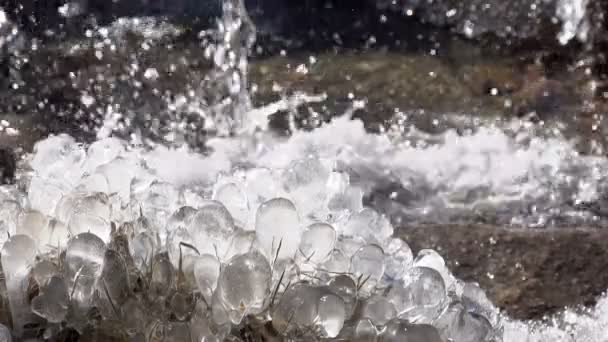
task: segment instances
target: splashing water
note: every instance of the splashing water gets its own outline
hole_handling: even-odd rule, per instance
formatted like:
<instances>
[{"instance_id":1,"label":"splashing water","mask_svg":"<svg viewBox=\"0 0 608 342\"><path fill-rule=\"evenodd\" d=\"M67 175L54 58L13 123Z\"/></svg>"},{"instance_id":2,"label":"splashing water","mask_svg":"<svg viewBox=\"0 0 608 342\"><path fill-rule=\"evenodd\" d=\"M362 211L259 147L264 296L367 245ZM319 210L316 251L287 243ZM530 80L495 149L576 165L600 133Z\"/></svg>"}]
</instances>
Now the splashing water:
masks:
<instances>
[{"instance_id":1,"label":"splashing water","mask_svg":"<svg viewBox=\"0 0 608 342\"><path fill-rule=\"evenodd\" d=\"M247 87L247 55L255 39L255 29L245 13L242 1L224 1L224 12L215 41L207 50L215 66L199 95L203 109L219 135L207 142L212 151L204 156L188 149L159 146L149 149L109 136L115 127L106 121L103 138L86 147L64 134L39 141L20 175L20 184L0 187L2 260L15 338L28 335L27 327L43 325L47 336L57 334L61 320L80 331L95 320L87 315L93 307L101 318L122 322L116 330L126 338L146 338L173 340L223 338L237 331L253 338L275 333L285 337L400 341L421 338L425 341L606 341L608 328L606 298L585 313L566 311L549 324L518 322L502 316L477 285L455 279L437 252L426 249L414 256L406 243L393 237L393 225L388 217L402 224L472 222L478 216L497 224L545 226L578 223L604 224L603 217L587 208L602 198L608 172L608 162L603 158L579 155L573 145L560 136L540 137L511 122L483 126L466 135L451 131L429 137L413 129L401 133L399 139L366 133L362 123L346 114L311 132L296 131L289 138L278 138L266 130L268 115L287 106L320 98L302 95L261 108L252 108ZM374 205L383 212L364 207L364 196L382 192L387 182L400 185ZM27 302L32 281L41 289L32 302ZM273 331L266 332L268 319ZM137 282L138 292L131 290Z\"/></svg>"}]
</instances>

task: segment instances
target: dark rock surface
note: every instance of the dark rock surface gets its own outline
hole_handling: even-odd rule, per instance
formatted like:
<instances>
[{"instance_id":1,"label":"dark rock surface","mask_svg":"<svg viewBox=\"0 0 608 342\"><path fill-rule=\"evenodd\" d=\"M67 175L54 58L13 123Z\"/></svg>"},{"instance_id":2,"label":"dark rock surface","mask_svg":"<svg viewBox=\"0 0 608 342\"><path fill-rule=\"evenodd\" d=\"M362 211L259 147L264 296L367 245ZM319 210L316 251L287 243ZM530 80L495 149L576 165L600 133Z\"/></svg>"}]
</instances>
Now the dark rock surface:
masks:
<instances>
[{"instance_id":1,"label":"dark rock surface","mask_svg":"<svg viewBox=\"0 0 608 342\"><path fill-rule=\"evenodd\" d=\"M488 226L426 226L422 227L403 227L397 231L399 236L409 243L414 252L427 248L436 249L447 261L448 266L456 276L464 280L478 282L488 293L491 300L512 317L522 319L538 319L567 307L591 306L608 287L608 274L605 270L608 266L608 231L600 229L575 228L567 229L519 229Z\"/></svg>"},{"instance_id":2,"label":"dark rock surface","mask_svg":"<svg viewBox=\"0 0 608 342\"><path fill-rule=\"evenodd\" d=\"M0 146L0 184L8 184L13 182L15 177L16 167L17 162L15 154L10 147L4 147Z\"/></svg>"}]
</instances>

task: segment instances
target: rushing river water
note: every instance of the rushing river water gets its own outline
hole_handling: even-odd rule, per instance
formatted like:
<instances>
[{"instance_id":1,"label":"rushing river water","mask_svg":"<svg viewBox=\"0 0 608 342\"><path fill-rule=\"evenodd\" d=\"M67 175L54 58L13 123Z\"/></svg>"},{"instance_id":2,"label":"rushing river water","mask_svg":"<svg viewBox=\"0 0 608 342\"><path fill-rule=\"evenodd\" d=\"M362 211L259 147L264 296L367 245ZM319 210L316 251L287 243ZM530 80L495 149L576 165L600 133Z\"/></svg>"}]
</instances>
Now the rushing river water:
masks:
<instances>
[{"instance_id":1,"label":"rushing river water","mask_svg":"<svg viewBox=\"0 0 608 342\"><path fill-rule=\"evenodd\" d=\"M115 327L131 339L181 341L185 339L210 341L232 335L234 339L266 340L323 338L365 341L545 341L608 342L608 301L602 297L593 308L565 309L543 321L519 321L499 312L478 286L455 279L437 252L425 249L414 256L407 245L392 237L393 230L428 225L486 225L530 229L568 229L577 225L601 230L607 223L608 162L601 143L585 135L605 129L599 119L581 134L578 117L552 119L542 123L513 115L496 115L513 106L500 86L489 85L490 98L430 85L430 92L407 88L408 83L425 86L425 80L400 79L399 68L429 68L429 83L441 76L449 87L450 77L435 68L435 61L392 55L284 56L251 66L256 30L240 1L226 1L217 29L186 35L196 41L197 49L180 49L180 28L152 18L121 19L86 32L86 39L56 43L46 56L26 57L36 72L8 69L11 91L1 95L6 114L0 124L0 142L23 146L15 184L0 187L0 237L5 281L3 322L16 340L29 335L59 341L66 326L85 336L92 330L107 333ZM565 42L581 34L580 2L561 2L560 15L566 22L558 38ZM0 48L33 46L0 15ZM400 109L409 99L398 92L428 97L428 111ZM67 73L67 80L37 85L36 74ZM335 79L300 88L303 78L334 74ZM43 120L53 121L53 131L66 133L43 138L47 131L35 129ZM442 96L458 99L459 107L447 109L439 103ZM344 94L337 85L364 78ZM33 108L42 113L39 118L18 113ZM118 245L123 234L129 245L126 252ZM383 117L382 124L370 127L375 115ZM564 101L564 112L580 103ZM70 70L70 63L80 60L86 64ZM542 103L531 106L542 117ZM133 284L148 276L150 285ZM189 298L191 281L198 290ZM351 71L337 64L348 60ZM96 316L112 322L105 327ZM291 310L307 313L296 318ZM390 114L379 114L385 104ZM192 63L193 55L204 62ZM30 292L33 281L39 289Z\"/></svg>"}]
</instances>

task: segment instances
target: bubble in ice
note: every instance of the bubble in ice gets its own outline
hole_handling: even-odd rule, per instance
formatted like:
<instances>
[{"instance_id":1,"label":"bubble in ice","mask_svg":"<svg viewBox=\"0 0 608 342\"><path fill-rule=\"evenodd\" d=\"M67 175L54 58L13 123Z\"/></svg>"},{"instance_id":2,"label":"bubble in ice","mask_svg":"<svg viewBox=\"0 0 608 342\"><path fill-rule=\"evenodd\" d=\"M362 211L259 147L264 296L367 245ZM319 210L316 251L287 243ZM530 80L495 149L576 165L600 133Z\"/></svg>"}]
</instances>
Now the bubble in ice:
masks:
<instances>
[{"instance_id":1,"label":"bubble in ice","mask_svg":"<svg viewBox=\"0 0 608 342\"><path fill-rule=\"evenodd\" d=\"M230 312L236 313L236 318L240 319L245 315L259 313L263 307L267 296L270 291L271 271L270 265L267 259L259 253L255 252L251 252L243 255L236 256L227 262L222 269L217 286L217 291L223 303Z\"/></svg>"},{"instance_id":2,"label":"bubble in ice","mask_svg":"<svg viewBox=\"0 0 608 342\"><path fill-rule=\"evenodd\" d=\"M222 203L216 201L208 204L198 210L191 218L188 230L193 240L194 244L200 253L217 255L221 258L224 258L230 242L231 237L234 233L235 229L234 220L226 208Z\"/></svg>"},{"instance_id":3,"label":"bubble in ice","mask_svg":"<svg viewBox=\"0 0 608 342\"><path fill-rule=\"evenodd\" d=\"M336 238L336 231L331 225L324 223L314 223L308 226L302 235L299 248L299 255L304 262L309 262L317 264L323 262L329 255L335 246Z\"/></svg>"},{"instance_id":4,"label":"bubble in ice","mask_svg":"<svg viewBox=\"0 0 608 342\"><path fill-rule=\"evenodd\" d=\"M302 232L301 231L299 216L293 203L287 199L283 198L274 198L263 203L257 210L255 224L256 237L258 242L266 256L270 257L277 253L279 259L295 257L300 241Z\"/></svg>"}]
</instances>

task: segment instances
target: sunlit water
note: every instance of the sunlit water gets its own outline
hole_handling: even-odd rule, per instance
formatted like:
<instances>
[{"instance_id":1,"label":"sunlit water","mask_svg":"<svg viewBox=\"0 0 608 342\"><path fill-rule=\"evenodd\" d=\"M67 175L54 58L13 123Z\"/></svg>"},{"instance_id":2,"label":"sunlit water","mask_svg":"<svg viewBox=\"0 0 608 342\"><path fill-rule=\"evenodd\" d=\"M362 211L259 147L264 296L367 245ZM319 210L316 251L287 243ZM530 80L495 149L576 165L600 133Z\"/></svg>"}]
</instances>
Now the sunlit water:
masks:
<instances>
[{"instance_id":1,"label":"sunlit water","mask_svg":"<svg viewBox=\"0 0 608 342\"><path fill-rule=\"evenodd\" d=\"M217 43L209 45L208 54L215 66L208 84L200 91L217 93L210 101L180 102L179 106L194 106L206 120L206 127L218 133L207 141L209 152L205 155L192 151L187 147L143 146L141 137L135 136L130 142L107 137L120 128L120 113L108 113L99 128L96 149L87 151L68 136L52 137L38 143L26 164L34 170L21 169L18 179L27 190L23 194L14 186L3 186L2 200L16 201L43 214L60 218L60 209L67 194L79 191L108 192L112 202L138 195L146 203L148 197L157 196L190 204L216 195L221 186L231 182L251 185L251 177L257 177L254 192L270 191L276 196L290 198L301 212L328 215L315 202L315 186L297 191L285 190L283 175L290 170L299 170L303 160L321 160L324 167L303 167L314 182L317 175L330 190L360 202L362 197L381 190L388 184L395 184L375 206L399 225L490 222L499 225L543 227L579 224L601 226L606 223L600 211L608 178L608 160L602 157L580 155L572 142L550 128L537 132L525 123L517 121L479 121L471 131L449 130L441 134L429 135L405 124L397 124L381 134L367 133L361 121L351 119L351 112L343 113L321 127L311 131L294 131L290 137L281 137L268 130L268 116L278 111L323 99L319 94L300 94L260 108L253 108L247 92L247 54L255 38L253 26L240 8L227 8L219 29L210 39ZM503 321L503 341L608 341L608 301L602 298L594 309L565 311L546 323ZM138 22L118 22L111 31L117 36L128 26L139 28L149 36L171 34L171 27L156 28L145 20ZM560 40L572 39L581 21L577 8L562 9L563 18L571 18L576 28L564 27ZM130 207L112 211L112 220L120 222L138 218L138 209ZM182 192L174 198L151 186L152 180L164 182ZM167 220L155 207L141 209L146 215L160 221ZM254 219L249 211L241 217L230 211L246 227L250 227ZM325 167L348 178L324 178ZM354 99L352 110L365 104ZM62 236L49 238L61 243ZM125 177L124 182L116 182L117 177Z\"/></svg>"}]
</instances>

